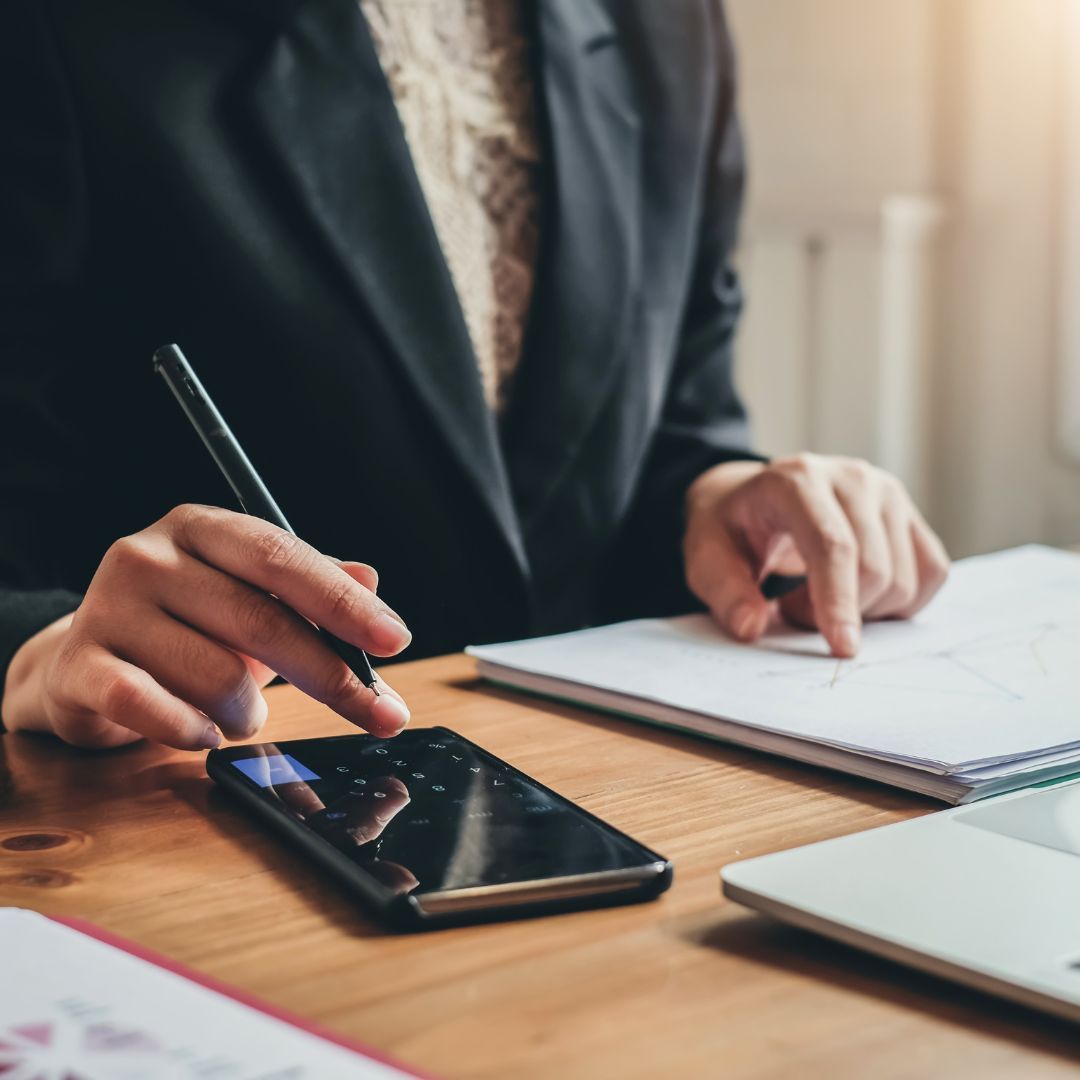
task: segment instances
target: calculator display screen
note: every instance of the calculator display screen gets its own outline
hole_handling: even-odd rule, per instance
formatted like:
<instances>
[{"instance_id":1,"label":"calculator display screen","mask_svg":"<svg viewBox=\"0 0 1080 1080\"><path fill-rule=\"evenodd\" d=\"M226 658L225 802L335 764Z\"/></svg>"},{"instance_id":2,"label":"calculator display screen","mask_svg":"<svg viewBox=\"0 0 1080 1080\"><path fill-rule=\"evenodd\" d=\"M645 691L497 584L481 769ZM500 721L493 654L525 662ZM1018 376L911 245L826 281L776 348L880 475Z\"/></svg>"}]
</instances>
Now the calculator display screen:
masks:
<instances>
[{"instance_id":1,"label":"calculator display screen","mask_svg":"<svg viewBox=\"0 0 1080 1080\"><path fill-rule=\"evenodd\" d=\"M640 867L655 859L646 849L593 819L522 774L444 729L415 730L386 741L364 736L304 740L240 748L244 755L233 758L230 766L258 788L263 798L306 825L396 893L429 892Z\"/></svg>"}]
</instances>

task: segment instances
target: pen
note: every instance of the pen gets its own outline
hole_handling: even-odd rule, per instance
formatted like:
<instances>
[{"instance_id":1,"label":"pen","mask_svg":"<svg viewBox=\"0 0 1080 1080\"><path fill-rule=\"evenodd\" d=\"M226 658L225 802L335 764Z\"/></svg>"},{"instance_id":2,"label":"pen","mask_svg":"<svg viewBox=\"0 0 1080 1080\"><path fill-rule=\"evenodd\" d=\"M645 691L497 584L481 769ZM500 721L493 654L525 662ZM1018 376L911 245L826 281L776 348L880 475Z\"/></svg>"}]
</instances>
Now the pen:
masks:
<instances>
[{"instance_id":1,"label":"pen","mask_svg":"<svg viewBox=\"0 0 1080 1080\"><path fill-rule=\"evenodd\" d=\"M759 589L763 597L768 600L778 599L792 592L806 584L807 579L805 575L785 575L776 573L767 575L760 585Z\"/></svg>"},{"instance_id":2,"label":"pen","mask_svg":"<svg viewBox=\"0 0 1080 1080\"><path fill-rule=\"evenodd\" d=\"M159 348L154 354L154 368L165 380L191 423L237 497L244 512L263 519L294 535L294 531L177 345L171 344ZM377 697L380 693L369 659L364 651L338 638L324 629L315 627L321 638L346 664L351 670Z\"/></svg>"}]
</instances>

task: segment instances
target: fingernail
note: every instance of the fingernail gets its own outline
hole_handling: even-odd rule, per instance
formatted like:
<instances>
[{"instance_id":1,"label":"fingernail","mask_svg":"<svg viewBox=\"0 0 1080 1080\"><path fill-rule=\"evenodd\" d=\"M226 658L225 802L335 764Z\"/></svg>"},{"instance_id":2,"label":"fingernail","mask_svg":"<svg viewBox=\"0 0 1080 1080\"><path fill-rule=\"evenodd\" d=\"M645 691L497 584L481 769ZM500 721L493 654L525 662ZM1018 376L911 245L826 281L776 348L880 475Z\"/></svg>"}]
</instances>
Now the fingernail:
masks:
<instances>
[{"instance_id":1,"label":"fingernail","mask_svg":"<svg viewBox=\"0 0 1080 1080\"><path fill-rule=\"evenodd\" d=\"M839 655L845 657L854 657L858 651L861 643L861 627L853 623L844 623L839 626L835 636L835 652Z\"/></svg>"},{"instance_id":2,"label":"fingernail","mask_svg":"<svg viewBox=\"0 0 1080 1080\"><path fill-rule=\"evenodd\" d=\"M384 693L376 698L372 706L370 715L372 726L378 728L380 732L387 732L395 735L408 724L411 717L408 708L398 699L388 694Z\"/></svg>"},{"instance_id":3,"label":"fingernail","mask_svg":"<svg viewBox=\"0 0 1080 1080\"><path fill-rule=\"evenodd\" d=\"M759 616L757 611L752 605L747 603L740 606L736 609L731 619L731 627L736 637L741 640L746 640L752 637L756 629Z\"/></svg>"},{"instance_id":4,"label":"fingernail","mask_svg":"<svg viewBox=\"0 0 1080 1080\"><path fill-rule=\"evenodd\" d=\"M205 730L198 746L203 749L217 749L221 744L221 737L216 727L210 725Z\"/></svg>"},{"instance_id":5,"label":"fingernail","mask_svg":"<svg viewBox=\"0 0 1080 1080\"><path fill-rule=\"evenodd\" d=\"M389 652L397 652L405 648L412 641L412 635L399 616L387 609L375 617L371 629L372 634L380 648L384 648Z\"/></svg>"}]
</instances>

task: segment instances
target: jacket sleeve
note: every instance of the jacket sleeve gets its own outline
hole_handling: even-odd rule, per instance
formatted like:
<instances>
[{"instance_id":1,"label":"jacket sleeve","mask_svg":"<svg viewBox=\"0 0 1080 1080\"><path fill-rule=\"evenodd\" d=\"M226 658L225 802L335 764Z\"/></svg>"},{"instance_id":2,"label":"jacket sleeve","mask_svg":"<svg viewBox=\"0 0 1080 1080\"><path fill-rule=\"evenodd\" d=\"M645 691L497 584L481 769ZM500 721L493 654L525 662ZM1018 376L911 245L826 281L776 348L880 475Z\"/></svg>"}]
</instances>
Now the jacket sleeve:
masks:
<instances>
[{"instance_id":1,"label":"jacket sleeve","mask_svg":"<svg viewBox=\"0 0 1080 1080\"><path fill-rule=\"evenodd\" d=\"M633 505L620 532L599 599L603 619L612 620L648 613L669 614L700 607L684 583L682 552L685 492L696 477L716 464L734 460L765 460L750 449L749 424L733 381L734 339L742 307L742 290L731 259L737 240L745 176L743 146L735 105L734 52L718 2L708 7L718 22L717 97L694 267L661 420L651 443Z\"/></svg>"},{"instance_id":2,"label":"jacket sleeve","mask_svg":"<svg viewBox=\"0 0 1080 1080\"><path fill-rule=\"evenodd\" d=\"M36 0L10 0L0 16L0 374L0 688L15 650L38 630L79 605L80 595L63 586L57 555L64 542L64 508L78 450L49 407L79 322L77 295L85 241L84 188L78 136L72 109L40 5Z\"/></svg>"}]
</instances>

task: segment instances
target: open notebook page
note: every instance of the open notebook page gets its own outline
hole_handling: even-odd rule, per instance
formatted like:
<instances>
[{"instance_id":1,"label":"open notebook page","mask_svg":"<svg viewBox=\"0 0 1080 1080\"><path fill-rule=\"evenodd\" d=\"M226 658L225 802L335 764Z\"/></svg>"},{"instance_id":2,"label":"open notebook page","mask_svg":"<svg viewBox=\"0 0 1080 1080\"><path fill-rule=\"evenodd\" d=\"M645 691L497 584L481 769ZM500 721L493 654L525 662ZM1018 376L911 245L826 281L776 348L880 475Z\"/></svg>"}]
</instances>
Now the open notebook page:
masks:
<instances>
[{"instance_id":1,"label":"open notebook page","mask_svg":"<svg viewBox=\"0 0 1080 1080\"><path fill-rule=\"evenodd\" d=\"M529 641L471 648L469 652L489 664L615 692L626 698L645 700L888 759L948 772L967 770L1080 745L1080 556L1040 547L1028 547L959 561L939 596L916 620L867 625L860 655L852 661L835 661L819 634L780 630L751 647L730 642L706 615L637 621Z\"/></svg>"}]
</instances>

